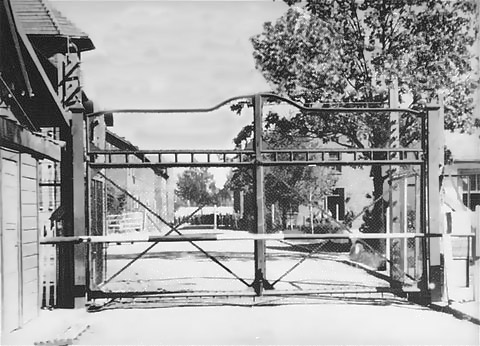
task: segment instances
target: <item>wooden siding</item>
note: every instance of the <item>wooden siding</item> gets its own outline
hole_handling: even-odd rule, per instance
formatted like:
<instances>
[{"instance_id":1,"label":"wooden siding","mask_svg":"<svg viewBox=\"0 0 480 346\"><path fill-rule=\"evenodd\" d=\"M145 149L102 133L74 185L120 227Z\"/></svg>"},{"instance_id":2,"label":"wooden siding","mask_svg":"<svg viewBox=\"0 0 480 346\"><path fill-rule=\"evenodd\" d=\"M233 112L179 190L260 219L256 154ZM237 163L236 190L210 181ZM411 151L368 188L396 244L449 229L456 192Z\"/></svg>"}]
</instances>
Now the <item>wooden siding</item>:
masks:
<instances>
[{"instance_id":1,"label":"wooden siding","mask_svg":"<svg viewBox=\"0 0 480 346\"><path fill-rule=\"evenodd\" d=\"M39 238L38 227L39 223L38 216L38 172L37 161L28 154L21 154L21 221L22 233L21 237L22 241L22 259L30 258L29 267L22 267L22 285L23 297L22 301L23 319L23 324L36 317L39 311L39 297L40 293L39 280Z\"/></svg>"},{"instance_id":2,"label":"wooden siding","mask_svg":"<svg viewBox=\"0 0 480 346\"><path fill-rule=\"evenodd\" d=\"M20 309L21 303L20 280L19 273L21 268L19 258L19 243L20 239L19 234L19 193L20 187L18 161L18 154L14 152L4 150L0 150L0 193L1 235L2 258L0 262L1 264L2 286L2 307L1 311L2 315L2 331L9 332L17 328L21 325L21 313Z\"/></svg>"},{"instance_id":3,"label":"wooden siding","mask_svg":"<svg viewBox=\"0 0 480 346\"><path fill-rule=\"evenodd\" d=\"M33 268L37 268L38 266L38 259L36 254L28 256L23 256L22 261L22 265L24 270L27 270Z\"/></svg>"}]
</instances>

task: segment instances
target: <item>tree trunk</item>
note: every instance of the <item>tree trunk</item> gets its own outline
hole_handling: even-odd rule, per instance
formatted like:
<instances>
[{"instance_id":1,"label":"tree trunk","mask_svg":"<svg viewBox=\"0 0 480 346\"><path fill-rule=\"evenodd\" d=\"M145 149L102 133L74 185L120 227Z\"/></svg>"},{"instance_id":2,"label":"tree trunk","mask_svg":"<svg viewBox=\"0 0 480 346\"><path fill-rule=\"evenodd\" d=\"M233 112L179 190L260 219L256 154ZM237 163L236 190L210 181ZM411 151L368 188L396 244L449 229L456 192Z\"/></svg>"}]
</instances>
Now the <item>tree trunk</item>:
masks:
<instances>
[{"instance_id":1,"label":"tree trunk","mask_svg":"<svg viewBox=\"0 0 480 346\"><path fill-rule=\"evenodd\" d=\"M282 227L285 231L287 228L287 214L288 212L287 208L282 208L281 217Z\"/></svg>"},{"instance_id":2,"label":"tree trunk","mask_svg":"<svg viewBox=\"0 0 480 346\"><path fill-rule=\"evenodd\" d=\"M370 232L375 233L386 233L385 214L385 199L383 198L384 190L383 186L385 180L382 174L382 166L372 166L371 173L374 188L373 193L373 197L374 201L378 201L374 205L372 209L370 224L368 228ZM386 244L384 239L372 239L369 243L374 249L379 251L382 255L385 253L385 248Z\"/></svg>"}]
</instances>

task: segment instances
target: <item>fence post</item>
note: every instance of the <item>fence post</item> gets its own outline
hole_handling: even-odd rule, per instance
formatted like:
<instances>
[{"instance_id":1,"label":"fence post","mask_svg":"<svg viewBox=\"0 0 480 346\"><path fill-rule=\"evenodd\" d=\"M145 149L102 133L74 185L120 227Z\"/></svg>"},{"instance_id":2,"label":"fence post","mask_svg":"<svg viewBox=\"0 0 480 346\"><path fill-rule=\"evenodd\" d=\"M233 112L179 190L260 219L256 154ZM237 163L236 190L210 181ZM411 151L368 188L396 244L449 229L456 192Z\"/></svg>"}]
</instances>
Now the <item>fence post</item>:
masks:
<instances>
[{"instance_id":1,"label":"fence post","mask_svg":"<svg viewBox=\"0 0 480 346\"><path fill-rule=\"evenodd\" d=\"M262 121L262 100L261 95L254 95L254 127L255 163L255 181L256 203L256 234L265 234L265 222L264 199L264 168L261 164L262 140L262 130L263 126ZM258 295L262 295L265 287L266 279L266 267L265 244L265 240L254 240L254 255L255 269L253 287Z\"/></svg>"},{"instance_id":2,"label":"fence post","mask_svg":"<svg viewBox=\"0 0 480 346\"><path fill-rule=\"evenodd\" d=\"M428 234L443 234L443 218L441 212L441 201L440 190L441 186L440 179L441 174L444 163L444 124L443 101L441 95L439 98L439 104L428 108L428 184L427 188L428 194ZM432 237L427 240L428 248L425 250L429 252L428 275L429 280L427 283L430 290L430 300L436 302L442 301L444 292L444 270L441 251L441 246L442 242L440 237Z\"/></svg>"},{"instance_id":3,"label":"fence post","mask_svg":"<svg viewBox=\"0 0 480 346\"><path fill-rule=\"evenodd\" d=\"M394 175L400 173L400 167L391 165L389 168L389 208L388 223L387 227L391 233L396 233L403 232L402 225L402 203L401 188L395 188ZM386 239L386 254L388 254L387 260L390 260L390 268L389 273L391 278L398 282L403 282L404 278L401 272L405 270L403 266L404 261L403 244L406 243L406 239ZM400 123L399 125L400 116L398 112L390 112L390 132L389 147L392 149L398 149L400 146ZM398 82L395 78L389 91L389 108L399 108L399 97ZM398 158L398 153L389 153L390 158ZM394 269L401 269L399 271Z\"/></svg>"},{"instance_id":4,"label":"fence post","mask_svg":"<svg viewBox=\"0 0 480 346\"><path fill-rule=\"evenodd\" d=\"M480 301L480 205L477 205L475 210L474 227L474 231L475 233L474 238L474 242L471 243L473 247L472 256L474 260L475 266L474 264L473 281L473 297L476 302Z\"/></svg>"},{"instance_id":5,"label":"fence post","mask_svg":"<svg viewBox=\"0 0 480 346\"><path fill-rule=\"evenodd\" d=\"M72 135L72 139L73 183L73 236L80 236L86 234L85 195L85 179L84 156L85 144L84 121L84 108L81 103L77 103L69 109L72 113L72 123L71 127ZM86 281L86 248L85 244L77 244L74 248L74 291L75 307L81 307L85 305Z\"/></svg>"}]
</instances>

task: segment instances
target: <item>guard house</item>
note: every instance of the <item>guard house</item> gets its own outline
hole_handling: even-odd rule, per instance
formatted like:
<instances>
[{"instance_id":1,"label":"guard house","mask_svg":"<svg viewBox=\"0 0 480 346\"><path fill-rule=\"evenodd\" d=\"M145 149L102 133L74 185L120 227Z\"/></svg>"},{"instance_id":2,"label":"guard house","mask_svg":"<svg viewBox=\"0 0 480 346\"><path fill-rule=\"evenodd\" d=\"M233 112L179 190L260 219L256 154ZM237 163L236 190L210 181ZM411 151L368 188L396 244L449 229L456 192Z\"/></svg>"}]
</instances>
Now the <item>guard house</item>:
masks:
<instances>
[{"instance_id":1,"label":"guard house","mask_svg":"<svg viewBox=\"0 0 480 346\"><path fill-rule=\"evenodd\" d=\"M0 173L1 177L0 192L0 292L1 332L7 333L20 327L37 316L42 301L42 287L39 239L42 235L40 224L42 210L39 196L45 193L45 186L40 186L42 165L59 166L60 176L57 182L50 183L59 190L58 202L64 209L63 235L72 234L73 196L72 113L69 108L73 105L80 106L87 100L81 90L79 74L79 61L81 53L95 48L90 39L44 0L0 0ZM63 263L59 270L59 292L64 292L58 302L58 306L72 306L74 286L73 275L73 254L61 253Z\"/></svg>"}]
</instances>

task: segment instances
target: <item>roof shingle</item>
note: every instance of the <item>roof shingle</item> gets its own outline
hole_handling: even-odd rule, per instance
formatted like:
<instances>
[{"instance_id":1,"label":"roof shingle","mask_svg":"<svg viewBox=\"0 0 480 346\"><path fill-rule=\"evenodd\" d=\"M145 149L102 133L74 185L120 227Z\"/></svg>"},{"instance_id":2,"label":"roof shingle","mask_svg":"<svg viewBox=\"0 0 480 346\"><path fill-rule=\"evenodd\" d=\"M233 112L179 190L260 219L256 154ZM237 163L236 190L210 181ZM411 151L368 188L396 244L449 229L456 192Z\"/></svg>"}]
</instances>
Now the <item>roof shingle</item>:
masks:
<instances>
[{"instance_id":1,"label":"roof shingle","mask_svg":"<svg viewBox=\"0 0 480 346\"><path fill-rule=\"evenodd\" d=\"M80 38L84 38L88 39L88 35L78 28L58 11L51 6L46 0L11 0L12 8L21 22L23 28L27 35L47 35Z\"/></svg>"}]
</instances>

